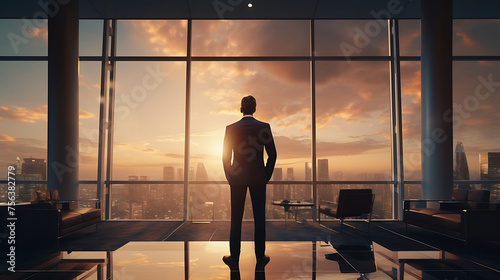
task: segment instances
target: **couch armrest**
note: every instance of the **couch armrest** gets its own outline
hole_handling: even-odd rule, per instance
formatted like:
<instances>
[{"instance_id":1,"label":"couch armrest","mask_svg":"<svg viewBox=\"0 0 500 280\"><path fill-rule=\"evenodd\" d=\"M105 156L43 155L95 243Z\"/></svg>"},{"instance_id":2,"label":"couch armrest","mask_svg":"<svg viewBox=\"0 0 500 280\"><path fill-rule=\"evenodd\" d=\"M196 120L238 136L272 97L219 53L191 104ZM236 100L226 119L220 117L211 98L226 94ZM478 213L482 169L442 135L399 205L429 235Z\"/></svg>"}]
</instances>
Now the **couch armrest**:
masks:
<instances>
[{"instance_id":1,"label":"couch armrest","mask_svg":"<svg viewBox=\"0 0 500 280\"><path fill-rule=\"evenodd\" d=\"M464 225L466 232L466 240L500 240L500 235L497 233L500 232L500 210L480 209L468 209L462 211L462 221Z\"/></svg>"}]
</instances>

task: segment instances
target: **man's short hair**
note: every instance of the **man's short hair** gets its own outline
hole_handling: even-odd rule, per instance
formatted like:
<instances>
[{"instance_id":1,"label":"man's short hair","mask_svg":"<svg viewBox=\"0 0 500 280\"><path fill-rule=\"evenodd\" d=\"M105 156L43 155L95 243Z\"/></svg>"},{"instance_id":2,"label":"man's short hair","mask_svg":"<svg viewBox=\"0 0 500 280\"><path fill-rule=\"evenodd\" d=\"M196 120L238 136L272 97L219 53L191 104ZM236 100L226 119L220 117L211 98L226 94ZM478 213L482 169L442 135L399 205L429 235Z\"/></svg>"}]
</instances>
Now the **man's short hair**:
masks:
<instances>
[{"instance_id":1,"label":"man's short hair","mask_svg":"<svg viewBox=\"0 0 500 280\"><path fill-rule=\"evenodd\" d=\"M253 96L249 95L244 97L243 97L241 101L241 112L245 115L249 115L253 114L256 110L256 100Z\"/></svg>"}]
</instances>

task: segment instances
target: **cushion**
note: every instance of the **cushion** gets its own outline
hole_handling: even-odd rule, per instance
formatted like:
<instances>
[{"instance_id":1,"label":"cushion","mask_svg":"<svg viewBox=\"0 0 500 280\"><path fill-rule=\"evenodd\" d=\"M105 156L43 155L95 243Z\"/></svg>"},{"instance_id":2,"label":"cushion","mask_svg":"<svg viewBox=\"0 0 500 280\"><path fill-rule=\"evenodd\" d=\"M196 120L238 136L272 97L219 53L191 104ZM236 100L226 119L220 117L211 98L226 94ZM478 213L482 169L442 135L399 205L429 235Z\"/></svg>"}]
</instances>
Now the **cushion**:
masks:
<instances>
[{"instance_id":1,"label":"cushion","mask_svg":"<svg viewBox=\"0 0 500 280\"><path fill-rule=\"evenodd\" d=\"M405 211L404 215L405 215L404 219L407 221L414 221L418 223L423 223L430 224L432 215L442 213L444 212L438 209L426 208L415 208L417 209L412 209L408 211Z\"/></svg>"},{"instance_id":2,"label":"cushion","mask_svg":"<svg viewBox=\"0 0 500 280\"><path fill-rule=\"evenodd\" d=\"M50 191L49 189L50 194L50 198L53 200L60 200L60 198L59 193L57 189L51 189Z\"/></svg>"},{"instance_id":3,"label":"cushion","mask_svg":"<svg viewBox=\"0 0 500 280\"><path fill-rule=\"evenodd\" d=\"M468 207L470 209L485 209L489 207L488 202L489 204L490 192L486 190L469 190L467 195Z\"/></svg>"},{"instance_id":4,"label":"cushion","mask_svg":"<svg viewBox=\"0 0 500 280\"><path fill-rule=\"evenodd\" d=\"M468 191L468 190L455 189L454 191L453 189L452 200L455 201L467 201Z\"/></svg>"},{"instance_id":5,"label":"cushion","mask_svg":"<svg viewBox=\"0 0 500 280\"><path fill-rule=\"evenodd\" d=\"M35 199L38 201L44 201L49 200L51 199L50 192L49 190L37 190L36 193L37 198Z\"/></svg>"},{"instance_id":6,"label":"cushion","mask_svg":"<svg viewBox=\"0 0 500 280\"><path fill-rule=\"evenodd\" d=\"M63 211L62 214L61 226L62 228L66 228L79 224L83 222L83 217L80 213L71 211Z\"/></svg>"}]
</instances>

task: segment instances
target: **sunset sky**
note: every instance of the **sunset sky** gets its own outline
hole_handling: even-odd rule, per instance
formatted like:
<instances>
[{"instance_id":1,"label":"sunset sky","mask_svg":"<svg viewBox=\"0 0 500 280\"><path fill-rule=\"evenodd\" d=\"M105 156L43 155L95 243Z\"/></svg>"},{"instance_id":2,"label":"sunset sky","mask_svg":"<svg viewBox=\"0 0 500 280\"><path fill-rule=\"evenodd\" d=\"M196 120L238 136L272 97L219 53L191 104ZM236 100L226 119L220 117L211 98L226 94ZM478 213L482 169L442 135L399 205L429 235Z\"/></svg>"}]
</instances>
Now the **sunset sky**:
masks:
<instances>
[{"instance_id":1,"label":"sunset sky","mask_svg":"<svg viewBox=\"0 0 500 280\"><path fill-rule=\"evenodd\" d=\"M257 99L256 118L271 124L278 152L277 168L294 168L295 179L304 180L304 162L311 162L311 122L310 61L304 61L219 61L193 61L191 74L190 165L196 169L198 162L203 162L211 180L224 180L221 161L222 143L225 126L240 119L239 104L241 97L252 93ZM391 176L390 94L389 62L373 61L319 61L316 65L316 100L317 158L328 158L330 172L343 171L345 180L356 180L359 173L381 173ZM186 62L154 62L118 62L116 72L115 130L113 180L126 180L129 175L147 176L152 180L161 180L163 166L184 167ZM47 62L24 62L0 61L0 167L4 170L19 157L46 158L47 116ZM455 61L453 69L454 103L466 109L455 119L454 142L463 141L472 179L478 179L478 153L500 151L500 88L494 82L500 82L500 62L473 61L461 62ZM201 21L193 21L192 56L310 56L309 21ZM187 20L170 21L118 21L117 54L125 56L186 56ZM80 180L96 180L97 140L100 82L100 62L80 62ZM403 61L401 65L403 109L403 126L406 179L420 180L420 61ZM454 26L454 55L500 55L500 20L456 20ZM316 21L317 55L343 55L340 45L345 42L354 45L357 30L363 30L367 21L345 21ZM0 40L0 56L25 55L47 55L47 28L28 28L31 37L26 44L21 44L17 54L8 40ZM102 21L85 21L80 23L80 55L100 55ZM400 20L400 38L401 55L420 56L420 25L416 20ZM370 39L357 55L388 55L387 28L382 26L380 33ZM23 20L0 20L0 37L5 38L9 32L22 34ZM483 100L475 99L474 90L485 80L495 81L488 87L483 87L484 94L491 93ZM135 93L144 88L140 97Z\"/></svg>"}]
</instances>

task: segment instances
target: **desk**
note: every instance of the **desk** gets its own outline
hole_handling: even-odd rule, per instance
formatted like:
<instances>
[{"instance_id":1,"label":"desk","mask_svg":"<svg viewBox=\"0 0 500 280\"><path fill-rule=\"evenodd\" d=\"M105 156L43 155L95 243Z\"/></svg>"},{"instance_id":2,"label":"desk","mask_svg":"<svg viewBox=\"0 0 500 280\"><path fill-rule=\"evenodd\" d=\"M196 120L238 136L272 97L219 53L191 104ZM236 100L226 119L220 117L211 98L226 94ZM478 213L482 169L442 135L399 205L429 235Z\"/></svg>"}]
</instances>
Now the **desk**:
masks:
<instances>
[{"instance_id":1,"label":"desk","mask_svg":"<svg viewBox=\"0 0 500 280\"><path fill-rule=\"evenodd\" d=\"M297 207L310 207L313 209L315 205L314 204L314 203L307 202L293 201L286 202L280 201L273 201L273 205L282 206L284 207L285 219L285 227L287 227L287 212L291 212L290 209L290 208L295 207L295 220L297 223Z\"/></svg>"}]
</instances>

